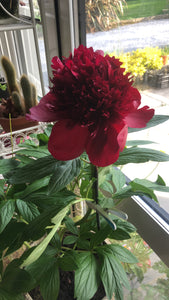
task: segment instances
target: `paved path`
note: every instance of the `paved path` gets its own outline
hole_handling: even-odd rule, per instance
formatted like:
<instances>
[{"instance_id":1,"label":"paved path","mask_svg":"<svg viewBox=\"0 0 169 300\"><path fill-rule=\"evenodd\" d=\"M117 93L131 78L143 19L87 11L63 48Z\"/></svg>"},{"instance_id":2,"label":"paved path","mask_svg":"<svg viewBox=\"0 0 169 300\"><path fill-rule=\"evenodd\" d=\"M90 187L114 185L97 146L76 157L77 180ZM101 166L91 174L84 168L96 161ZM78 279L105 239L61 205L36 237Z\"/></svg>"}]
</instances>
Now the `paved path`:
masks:
<instances>
[{"instance_id":1,"label":"paved path","mask_svg":"<svg viewBox=\"0 0 169 300\"><path fill-rule=\"evenodd\" d=\"M147 45L153 47L157 46L162 47L169 44L169 19L163 19L159 20L155 20L143 22L122 26L105 32L101 32L91 33L87 34L87 46L92 46L95 50L99 49L110 52L117 51L119 50L125 52L135 50L138 48L143 48L147 46Z\"/></svg>"}]
</instances>

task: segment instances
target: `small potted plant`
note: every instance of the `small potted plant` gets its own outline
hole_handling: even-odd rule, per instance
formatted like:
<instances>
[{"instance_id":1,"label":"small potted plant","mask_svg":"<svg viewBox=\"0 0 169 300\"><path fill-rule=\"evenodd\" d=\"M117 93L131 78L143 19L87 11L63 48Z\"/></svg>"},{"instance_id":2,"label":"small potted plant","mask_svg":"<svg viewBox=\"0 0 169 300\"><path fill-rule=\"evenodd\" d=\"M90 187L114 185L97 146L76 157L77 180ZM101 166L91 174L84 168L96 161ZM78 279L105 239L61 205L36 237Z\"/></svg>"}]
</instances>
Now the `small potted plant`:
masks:
<instances>
[{"instance_id":1,"label":"small potted plant","mask_svg":"<svg viewBox=\"0 0 169 300\"><path fill-rule=\"evenodd\" d=\"M25 119L25 114L29 112L29 109L37 104L37 95L35 86L30 82L27 76L23 74L20 79L20 86L17 84L15 68L11 61L5 56L2 56L1 59L2 66L6 75L8 92L9 92L9 96L6 99L4 98L1 99L0 110L0 123L5 132L10 132L10 122L13 131L29 127L34 126L38 124L37 122L30 122Z\"/></svg>"}]
</instances>

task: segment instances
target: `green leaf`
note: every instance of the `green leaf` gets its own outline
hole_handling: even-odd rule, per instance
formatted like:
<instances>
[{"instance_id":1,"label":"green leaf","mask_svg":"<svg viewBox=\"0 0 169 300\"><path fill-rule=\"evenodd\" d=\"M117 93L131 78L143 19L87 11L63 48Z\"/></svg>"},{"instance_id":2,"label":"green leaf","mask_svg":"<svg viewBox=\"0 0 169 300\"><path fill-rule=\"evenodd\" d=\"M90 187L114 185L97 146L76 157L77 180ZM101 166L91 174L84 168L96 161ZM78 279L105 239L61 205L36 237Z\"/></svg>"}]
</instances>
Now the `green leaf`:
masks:
<instances>
[{"instance_id":1,"label":"green leaf","mask_svg":"<svg viewBox=\"0 0 169 300\"><path fill-rule=\"evenodd\" d=\"M68 230L72 233L76 235L78 235L78 231L79 232L77 227L76 226L74 222L70 217L66 216L65 219L65 224Z\"/></svg>"},{"instance_id":2,"label":"green leaf","mask_svg":"<svg viewBox=\"0 0 169 300\"><path fill-rule=\"evenodd\" d=\"M98 267L98 263L94 255L90 252L86 252L84 253L80 253L77 257L78 268L75 272L75 299L77 296L77 300L90 300L96 292L98 288L99 284Z\"/></svg>"},{"instance_id":3,"label":"green leaf","mask_svg":"<svg viewBox=\"0 0 169 300\"><path fill-rule=\"evenodd\" d=\"M118 229L122 229L124 231L128 233L131 233L136 231L136 227L134 225L127 221L124 221L120 219L119 218L116 222L116 224L118 228Z\"/></svg>"},{"instance_id":4,"label":"green leaf","mask_svg":"<svg viewBox=\"0 0 169 300\"><path fill-rule=\"evenodd\" d=\"M76 243L76 242L78 238L78 236L72 235L68 235L70 236L66 236L63 241L63 244L66 245L67 243L67 245Z\"/></svg>"},{"instance_id":5,"label":"green leaf","mask_svg":"<svg viewBox=\"0 0 169 300\"><path fill-rule=\"evenodd\" d=\"M154 143L157 144L153 141L141 140L131 140L126 142L126 146L136 146L141 145L154 144Z\"/></svg>"},{"instance_id":6,"label":"green leaf","mask_svg":"<svg viewBox=\"0 0 169 300\"><path fill-rule=\"evenodd\" d=\"M78 158L76 159L64 162L58 166L56 166L55 170L50 180L49 185L49 193L57 192L57 191L61 190L74 179L74 177L78 176L80 171L80 159Z\"/></svg>"},{"instance_id":7,"label":"green leaf","mask_svg":"<svg viewBox=\"0 0 169 300\"><path fill-rule=\"evenodd\" d=\"M73 250L70 250L66 252L65 251L64 256L58 258L60 259L58 259L59 267L64 271L73 271L77 269L78 267L77 263L76 262L77 252Z\"/></svg>"},{"instance_id":8,"label":"green leaf","mask_svg":"<svg viewBox=\"0 0 169 300\"><path fill-rule=\"evenodd\" d=\"M90 241L91 248L93 248L97 245L99 245L104 242L106 238L107 238L110 231L110 228L108 227L105 228L100 230L96 232L93 236Z\"/></svg>"},{"instance_id":9,"label":"green leaf","mask_svg":"<svg viewBox=\"0 0 169 300\"><path fill-rule=\"evenodd\" d=\"M53 173L58 165L62 164L62 162L58 161L55 159L50 155L49 156L43 157L36 160L35 160L29 164L15 170L17 171L9 178L9 182L12 184L25 183L31 183L38 179L40 179L49 175Z\"/></svg>"},{"instance_id":10,"label":"green leaf","mask_svg":"<svg viewBox=\"0 0 169 300\"><path fill-rule=\"evenodd\" d=\"M99 255L101 261L100 272L101 279L103 283L107 297L110 300L112 299L113 294L118 287L119 289L119 282L123 285L128 289L130 289L130 287L127 276L120 262L119 261L106 246L101 246L96 249L96 250Z\"/></svg>"},{"instance_id":11,"label":"green leaf","mask_svg":"<svg viewBox=\"0 0 169 300\"><path fill-rule=\"evenodd\" d=\"M118 165L122 165L130 163L141 163L151 161L155 161L162 162L169 161L169 155L160 151L146 148L132 147L130 148L126 148L122 151L124 152L120 152L119 159L113 164Z\"/></svg>"},{"instance_id":12,"label":"green leaf","mask_svg":"<svg viewBox=\"0 0 169 300\"><path fill-rule=\"evenodd\" d=\"M110 194L110 198L113 193L114 195L114 189L111 183L105 180L100 186L101 190L103 190L109 193Z\"/></svg>"},{"instance_id":13,"label":"green leaf","mask_svg":"<svg viewBox=\"0 0 169 300\"><path fill-rule=\"evenodd\" d=\"M128 128L128 132L130 133L139 131L147 129L163 123L164 122L169 120L169 116L167 115L154 115L152 119L147 123L146 127L140 128Z\"/></svg>"},{"instance_id":14,"label":"green leaf","mask_svg":"<svg viewBox=\"0 0 169 300\"><path fill-rule=\"evenodd\" d=\"M128 263L137 263L138 261L136 257L127 249L124 247L117 244L110 244L112 245L108 245L111 249L112 250L112 254L120 260L120 261Z\"/></svg>"},{"instance_id":15,"label":"green leaf","mask_svg":"<svg viewBox=\"0 0 169 300\"><path fill-rule=\"evenodd\" d=\"M26 292L33 288L35 282L31 276L28 272L15 266L12 265L14 264L10 264L6 269L2 279L1 285L3 289L15 296L16 295Z\"/></svg>"},{"instance_id":16,"label":"green leaf","mask_svg":"<svg viewBox=\"0 0 169 300\"><path fill-rule=\"evenodd\" d=\"M48 147L44 146L46 147L42 146L41 147L28 149L19 150L17 153L17 157L20 159L22 159L22 156L32 157L37 158L37 159L42 158L46 156L49 156L50 154L50 153L47 148Z\"/></svg>"},{"instance_id":17,"label":"green leaf","mask_svg":"<svg viewBox=\"0 0 169 300\"><path fill-rule=\"evenodd\" d=\"M151 198L155 200L157 202L158 202L157 198L153 191L149 188L144 186L144 185L137 183L133 181L133 182L128 183L131 185L132 189L134 192L138 191L143 193L147 195Z\"/></svg>"},{"instance_id":18,"label":"green leaf","mask_svg":"<svg viewBox=\"0 0 169 300\"><path fill-rule=\"evenodd\" d=\"M145 187L150 189L159 191L164 192L169 192L169 187L167 186L165 186L165 184L161 177L158 177L157 181L156 182L152 182L148 180L144 179L139 179L137 178L132 181L134 183L139 184L145 186Z\"/></svg>"},{"instance_id":19,"label":"green leaf","mask_svg":"<svg viewBox=\"0 0 169 300\"><path fill-rule=\"evenodd\" d=\"M42 296L44 299L45 300L57 300L58 294L59 294L60 282L60 277L58 265L57 260L55 260L55 262L45 271L42 278L40 281L40 289Z\"/></svg>"},{"instance_id":20,"label":"green leaf","mask_svg":"<svg viewBox=\"0 0 169 300\"><path fill-rule=\"evenodd\" d=\"M39 215L40 215L40 213L37 208L36 205L30 202L26 202L22 200L17 199L16 202L16 204L20 214L22 215L23 219L27 221L28 223L30 222Z\"/></svg>"},{"instance_id":21,"label":"green leaf","mask_svg":"<svg viewBox=\"0 0 169 300\"><path fill-rule=\"evenodd\" d=\"M2 290L4 289L0 287L0 299L3 300L23 300L26 298L22 295L16 295L18 296L11 295L8 291Z\"/></svg>"},{"instance_id":22,"label":"green leaf","mask_svg":"<svg viewBox=\"0 0 169 300\"><path fill-rule=\"evenodd\" d=\"M51 177L44 177L44 178L37 180L35 180L32 184L28 185L24 191L23 192L21 196L23 197L21 198L26 197L30 194L36 191L37 191L45 186L47 186L49 182L50 178Z\"/></svg>"},{"instance_id":23,"label":"green leaf","mask_svg":"<svg viewBox=\"0 0 169 300\"><path fill-rule=\"evenodd\" d=\"M54 256L57 253L50 255L46 252L48 251L44 251L44 252L41 256L41 257L31 264L24 269L36 280L36 281L38 285L40 281L43 276L44 273L48 271L48 267L49 268L55 263L56 259Z\"/></svg>"},{"instance_id":24,"label":"green leaf","mask_svg":"<svg viewBox=\"0 0 169 300\"><path fill-rule=\"evenodd\" d=\"M122 171L116 168L113 168L111 172L112 174L112 179L114 186L115 184L116 191L120 190L126 183L126 179L125 175L121 172Z\"/></svg>"},{"instance_id":25,"label":"green leaf","mask_svg":"<svg viewBox=\"0 0 169 300\"><path fill-rule=\"evenodd\" d=\"M6 180L2 179L0 181L0 197L4 197L4 187L5 181Z\"/></svg>"},{"instance_id":26,"label":"green leaf","mask_svg":"<svg viewBox=\"0 0 169 300\"><path fill-rule=\"evenodd\" d=\"M17 222L16 220L11 220L0 235L0 252L1 252L7 248L8 248L6 255L8 253L10 249L12 244L14 244L16 248L19 240L19 243L18 247L22 245L21 237L24 230L26 226L26 224ZM24 242L25 238L23 241Z\"/></svg>"},{"instance_id":27,"label":"green leaf","mask_svg":"<svg viewBox=\"0 0 169 300\"><path fill-rule=\"evenodd\" d=\"M158 177L155 183L159 185L166 186L166 185L163 179L159 174Z\"/></svg>"},{"instance_id":28,"label":"green leaf","mask_svg":"<svg viewBox=\"0 0 169 300\"><path fill-rule=\"evenodd\" d=\"M23 262L22 267L27 266L37 260L42 254L45 250L49 243L59 227L63 219L68 211L68 207L64 207L52 220L52 224L53 222L55 225L48 235L45 238L35 249L25 261Z\"/></svg>"},{"instance_id":29,"label":"green leaf","mask_svg":"<svg viewBox=\"0 0 169 300\"><path fill-rule=\"evenodd\" d=\"M113 230L116 230L116 226L115 224L111 219L108 214L104 211L102 207L98 205L88 201L86 201L86 202L89 207L90 208L96 210L107 222L111 227Z\"/></svg>"},{"instance_id":30,"label":"green leaf","mask_svg":"<svg viewBox=\"0 0 169 300\"><path fill-rule=\"evenodd\" d=\"M10 158L12 159L1 159L0 162L0 174L4 174L10 171L12 170L10 169L15 169L19 164L19 162L14 158Z\"/></svg>"},{"instance_id":31,"label":"green leaf","mask_svg":"<svg viewBox=\"0 0 169 300\"><path fill-rule=\"evenodd\" d=\"M111 231L109 234L109 238L116 240L120 240L129 239L132 237L128 234L128 232L120 228L118 228L114 231Z\"/></svg>"},{"instance_id":32,"label":"green leaf","mask_svg":"<svg viewBox=\"0 0 169 300\"><path fill-rule=\"evenodd\" d=\"M15 210L15 202L13 200L10 200L6 201L2 201L0 205L0 233L2 232L8 223L9 223L13 216L13 214Z\"/></svg>"}]
</instances>

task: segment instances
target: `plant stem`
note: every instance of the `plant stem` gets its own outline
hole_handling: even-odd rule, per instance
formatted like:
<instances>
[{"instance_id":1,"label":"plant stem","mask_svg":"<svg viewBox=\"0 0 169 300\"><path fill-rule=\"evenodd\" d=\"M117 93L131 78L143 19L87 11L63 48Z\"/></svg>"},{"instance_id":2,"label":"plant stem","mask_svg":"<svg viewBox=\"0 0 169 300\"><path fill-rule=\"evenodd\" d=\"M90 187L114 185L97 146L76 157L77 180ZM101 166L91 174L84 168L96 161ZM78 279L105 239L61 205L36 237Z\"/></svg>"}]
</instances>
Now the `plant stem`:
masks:
<instances>
[{"instance_id":1,"label":"plant stem","mask_svg":"<svg viewBox=\"0 0 169 300\"><path fill-rule=\"evenodd\" d=\"M98 171L97 167L91 164L91 172L92 178L94 178L95 179L93 183L92 189L93 193L93 198L96 204L99 204L98 195ZM96 212L96 216L97 226L98 230L100 230L100 220L98 212Z\"/></svg>"}]
</instances>

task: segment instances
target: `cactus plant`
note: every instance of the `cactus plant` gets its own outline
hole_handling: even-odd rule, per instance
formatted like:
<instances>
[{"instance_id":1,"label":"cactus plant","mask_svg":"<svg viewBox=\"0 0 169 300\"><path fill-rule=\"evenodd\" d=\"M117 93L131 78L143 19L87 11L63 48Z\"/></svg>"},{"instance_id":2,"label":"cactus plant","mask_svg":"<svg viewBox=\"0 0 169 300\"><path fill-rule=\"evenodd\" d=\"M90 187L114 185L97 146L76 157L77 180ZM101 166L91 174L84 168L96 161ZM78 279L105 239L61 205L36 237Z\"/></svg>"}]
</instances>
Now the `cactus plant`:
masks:
<instances>
[{"instance_id":1,"label":"cactus plant","mask_svg":"<svg viewBox=\"0 0 169 300\"><path fill-rule=\"evenodd\" d=\"M20 85L18 85L16 78L16 73L15 68L12 62L6 56L2 56L1 59L1 63L5 73L7 81L7 85L10 95L8 99L2 99L2 103L0 106L0 115L8 118L10 113L12 118L15 118L19 116L23 116L30 111L29 110L29 109L37 104L37 98L36 89L34 85L30 82L27 76L28 75L23 74L20 79Z\"/></svg>"}]
</instances>

